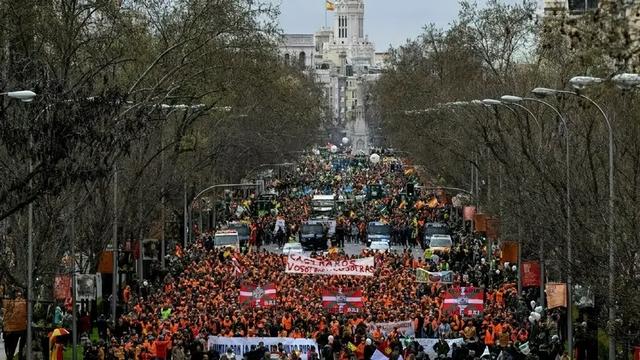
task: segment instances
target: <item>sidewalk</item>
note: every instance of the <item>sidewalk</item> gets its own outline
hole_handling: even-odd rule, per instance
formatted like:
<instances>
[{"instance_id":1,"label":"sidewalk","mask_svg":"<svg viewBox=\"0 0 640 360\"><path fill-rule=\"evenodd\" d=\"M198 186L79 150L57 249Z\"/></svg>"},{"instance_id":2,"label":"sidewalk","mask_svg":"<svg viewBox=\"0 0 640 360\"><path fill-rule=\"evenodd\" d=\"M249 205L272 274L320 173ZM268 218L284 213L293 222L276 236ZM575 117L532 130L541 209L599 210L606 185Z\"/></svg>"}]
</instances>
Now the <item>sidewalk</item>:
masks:
<instances>
[{"instance_id":1,"label":"sidewalk","mask_svg":"<svg viewBox=\"0 0 640 360\"><path fill-rule=\"evenodd\" d=\"M4 346L4 339L3 339L1 340L0 341L0 360L6 360L6 358Z\"/></svg>"}]
</instances>

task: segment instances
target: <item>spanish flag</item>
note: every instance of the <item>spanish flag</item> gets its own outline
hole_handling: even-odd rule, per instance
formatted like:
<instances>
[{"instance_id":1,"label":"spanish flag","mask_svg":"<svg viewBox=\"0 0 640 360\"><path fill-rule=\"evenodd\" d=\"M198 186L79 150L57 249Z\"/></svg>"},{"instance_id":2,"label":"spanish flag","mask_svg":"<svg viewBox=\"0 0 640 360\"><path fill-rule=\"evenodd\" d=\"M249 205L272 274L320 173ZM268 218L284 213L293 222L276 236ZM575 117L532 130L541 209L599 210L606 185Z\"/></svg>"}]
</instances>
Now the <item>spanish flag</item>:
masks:
<instances>
[{"instance_id":1,"label":"spanish flag","mask_svg":"<svg viewBox=\"0 0 640 360\"><path fill-rule=\"evenodd\" d=\"M326 10L329 11L335 11L335 6L334 2L330 1L331 0L326 0L325 7Z\"/></svg>"}]
</instances>

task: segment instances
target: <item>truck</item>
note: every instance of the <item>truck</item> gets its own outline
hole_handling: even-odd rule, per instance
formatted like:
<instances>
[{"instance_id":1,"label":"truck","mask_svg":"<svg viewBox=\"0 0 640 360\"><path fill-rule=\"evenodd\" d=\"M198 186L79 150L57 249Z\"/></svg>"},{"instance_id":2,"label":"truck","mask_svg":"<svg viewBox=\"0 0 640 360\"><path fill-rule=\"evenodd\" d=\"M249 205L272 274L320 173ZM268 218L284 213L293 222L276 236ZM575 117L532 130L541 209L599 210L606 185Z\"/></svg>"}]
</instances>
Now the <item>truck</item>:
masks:
<instances>
[{"instance_id":1,"label":"truck","mask_svg":"<svg viewBox=\"0 0 640 360\"><path fill-rule=\"evenodd\" d=\"M385 242L390 243L391 237L391 226L388 224L380 222L369 222L367 228L367 246L370 246L372 242Z\"/></svg>"},{"instance_id":2,"label":"truck","mask_svg":"<svg viewBox=\"0 0 640 360\"><path fill-rule=\"evenodd\" d=\"M335 195L313 195L311 202L312 216L315 218L331 218L335 216L336 203L335 199Z\"/></svg>"},{"instance_id":3,"label":"truck","mask_svg":"<svg viewBox=\"0 0 640 360\"><path fill-rule=\"evenodd\" d=\"M449 227L444 223L434 222L424 224L424 232L423 243L425 247L429 247L430 242L433 235L450 235Z\"/></svg>"}]
</instances>

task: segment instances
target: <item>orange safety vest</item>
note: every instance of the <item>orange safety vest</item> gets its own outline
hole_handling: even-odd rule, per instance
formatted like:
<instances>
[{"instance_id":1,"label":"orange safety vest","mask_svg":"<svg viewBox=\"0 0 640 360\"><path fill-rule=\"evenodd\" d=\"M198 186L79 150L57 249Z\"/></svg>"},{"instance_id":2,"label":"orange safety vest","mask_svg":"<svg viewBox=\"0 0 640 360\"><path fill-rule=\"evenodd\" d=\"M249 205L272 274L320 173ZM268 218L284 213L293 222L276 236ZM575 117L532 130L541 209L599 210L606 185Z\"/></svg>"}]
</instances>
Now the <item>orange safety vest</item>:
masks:
<instances>
[{"instance_id":1,"label":"orange safety vest","mask_svg":"<svg viewBox=\"0 0 640 360\"><path fill-rule=\"evenodd\" d=\"M282 322L283 328L288 331L290 331L292 328L292 318L287 319L286 317L283 317Z\"/></svg>"},{"instance_id":2,"label":"orange safety vest","mask_svg":"<svg viewBox=\"0 0 640 360\"><path fill-rule=\"evenodd\" d=\"M493 327L491 326L485 331L484 343L488 346L493 346L495 342L494 340Z\"/></svg>"}]
</instances>

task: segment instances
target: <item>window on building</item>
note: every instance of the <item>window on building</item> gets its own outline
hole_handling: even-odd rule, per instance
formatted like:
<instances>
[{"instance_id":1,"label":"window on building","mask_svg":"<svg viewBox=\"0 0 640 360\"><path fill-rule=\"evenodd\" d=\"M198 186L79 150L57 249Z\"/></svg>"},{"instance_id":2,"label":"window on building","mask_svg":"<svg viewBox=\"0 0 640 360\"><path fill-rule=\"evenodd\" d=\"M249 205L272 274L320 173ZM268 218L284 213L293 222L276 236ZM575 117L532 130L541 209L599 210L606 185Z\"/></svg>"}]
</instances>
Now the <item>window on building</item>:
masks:
<instances>
[{"instance_id":1,"label":"window on building","mask_svg":"<svg viewBox=\"0 0 640 360\"><path fill-rule=\"evenodd\" d=\"M598 5L598 0L569 0L568 5L570 13L580 13L591 10L596 9L597 9Z\"/></svg>"},{"instance_id":2,"label":"window on building","mask_svg":"<svg viewBox=\"0 0 640 360\"><path fill-rule=\"evenodd\" d=\"M365 18L361 17L359 19L359 27L358 32L359 38L364 38L364 19Z\"/></svg>"},{"instance_id":3,"label":"window on building","mask_svg":"<svg viewBox=\"0 0 640 360\"><path fill-rule=\"evenodd\" d=\"M299 55L299 65L302 69L303 68L306 66L306 54L305 52L301 52Z\"/></svg>"},{"instance_id":4,"label":"window on building","mask_svg":"<svg viewBox=\"0 0 640 360\"><path fill-rule=\"evenodd\" d=\"M284 56L284 60L286 64L289 64L290 60L290 54L286 53Z\"/></svg>"},{"instance_id":5,"label":"window on building","mask_svg":"<svg viewBox=\"0 0 640 360\"><path fill-rule=\"evenodd\" d=\"M338 19L338 34L339 38L347 38L347 17L345 16L339 16Z\"/></svg>"}]
</instances>

